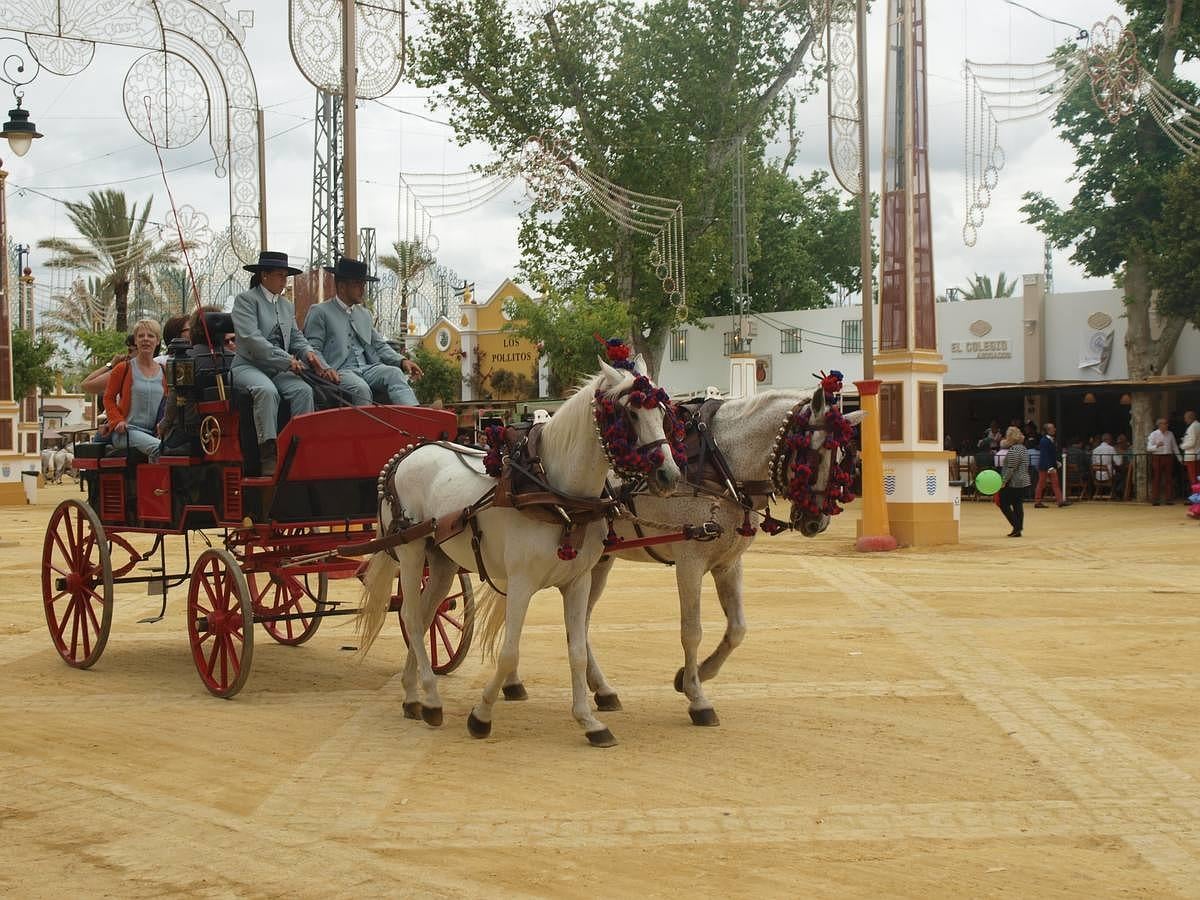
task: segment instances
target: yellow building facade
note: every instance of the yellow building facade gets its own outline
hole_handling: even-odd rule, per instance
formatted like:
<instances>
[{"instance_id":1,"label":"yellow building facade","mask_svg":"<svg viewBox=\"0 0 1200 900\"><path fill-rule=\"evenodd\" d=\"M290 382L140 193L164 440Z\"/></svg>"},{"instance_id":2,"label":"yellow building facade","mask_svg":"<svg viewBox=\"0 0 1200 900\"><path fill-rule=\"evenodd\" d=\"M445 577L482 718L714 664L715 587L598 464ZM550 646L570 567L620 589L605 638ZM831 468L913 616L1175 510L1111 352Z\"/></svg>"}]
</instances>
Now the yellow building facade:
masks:
<instances>
[{"instance_id":1,"label":"yellow building facade","mask_svg":"<svg viewBox=\"0 0 1200 900\"><path fill-rule=\"evenodd\" d=\"M506 400L527 399L538 395L539 354L536 344L506 330L511 321L505 313L508 301L530 299L529 294L507 278L485 301L477 302L469 294L464 298L458 322L442 317L417 341L424 349L443 356L460 366L463 376L463 400L483 399Z\"/></svg>"}]
</instances>

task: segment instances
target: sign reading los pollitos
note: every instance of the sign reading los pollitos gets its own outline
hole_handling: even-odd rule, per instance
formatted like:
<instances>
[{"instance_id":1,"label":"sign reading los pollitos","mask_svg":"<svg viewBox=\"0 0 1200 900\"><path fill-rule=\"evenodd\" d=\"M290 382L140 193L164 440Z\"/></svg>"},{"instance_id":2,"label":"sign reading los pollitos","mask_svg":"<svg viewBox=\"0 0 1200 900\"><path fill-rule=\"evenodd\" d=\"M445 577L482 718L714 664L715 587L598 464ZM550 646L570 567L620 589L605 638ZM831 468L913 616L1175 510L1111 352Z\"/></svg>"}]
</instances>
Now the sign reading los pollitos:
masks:
<instances>
[{"instance_id":1,"label":"sign reading los pollitos","mask_svg":"<svg viewBox=\"0 0 1200 900\"><path fill-rule=\"evenodd\" d=\"M1007 339L994 339L978 340L974 339L966 341L954 341L950 343L950 358L955 359L1008 359L1012 357L1011 344Z\"/></svg>"}]
</instances>

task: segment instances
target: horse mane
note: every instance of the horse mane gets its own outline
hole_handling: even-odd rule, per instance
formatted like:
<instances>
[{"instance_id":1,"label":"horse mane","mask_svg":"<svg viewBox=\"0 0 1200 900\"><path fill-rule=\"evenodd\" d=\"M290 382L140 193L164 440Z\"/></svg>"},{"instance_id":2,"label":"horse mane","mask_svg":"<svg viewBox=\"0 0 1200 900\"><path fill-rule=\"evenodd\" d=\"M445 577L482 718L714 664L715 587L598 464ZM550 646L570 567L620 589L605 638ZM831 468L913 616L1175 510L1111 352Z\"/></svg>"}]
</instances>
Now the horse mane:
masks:
<instances>
[{"instance_id":1,"label":"horse mane","mask_svg":"<svg viewBox=\"0 0 1200 900\"><path fill-rule=\"evenodd\" d=\"M756 393L749 397L726 401L723 407L739 417L751 417L761 412L763 407L774 404L780 399L788 399L794 404L803 400L811 399L816 390L784 389L775 389Z\"/></svg>"},{"instance_id":2,"label":"horse mane","mask_svg":"<svg viewBox=\"0 0 1200 900\"><path fill-rule=\"evenodd\" d=\"M736 477L753 480L767 477L767 462L779 429L783 425L788 411L798 403L810 400L816 390L786 389L775 389L756 393L750 397L727 401L721 406L712 422L712 436L725 456Z\"/></svg>"},{"instance_id":3,"label":"horse mane","mask_svg":"<svg viewBox=\"0 0 1200 900\"><path fill-rule=\"evenodd\" d=\"M598 373L582 380L564 403L542 428L539 453L544 458L579 460L586 459L585 453L599 453L595 437L592 402L596 390L604 381L603 373ZM622 380L604 393L611 395L631 387L635 376L630 372L623 372Z\"/></svg>"}]
</instances>

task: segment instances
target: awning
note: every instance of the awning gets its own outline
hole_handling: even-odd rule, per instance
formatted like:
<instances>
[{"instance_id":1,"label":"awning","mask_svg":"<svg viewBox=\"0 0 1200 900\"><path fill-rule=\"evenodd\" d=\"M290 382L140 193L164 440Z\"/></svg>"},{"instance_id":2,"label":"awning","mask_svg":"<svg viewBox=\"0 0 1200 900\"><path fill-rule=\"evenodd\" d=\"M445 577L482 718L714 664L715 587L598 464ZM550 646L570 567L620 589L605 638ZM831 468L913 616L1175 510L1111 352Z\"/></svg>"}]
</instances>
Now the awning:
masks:
<instances>
[{"instance_id":1,"label":"awning","mask_svg":"<svg viewBox=\"0 0 1200 900\"><path fill-rule=\"evenodd\" d=\"M1086 380L1073 380L1026 382L982 384L945 384L943 390L947 392L1019 390L1026 392L1067 389L1102 390L1107 388L1119 390L1152 390L1170 387L1200 383L1200 374L1158 376L1150 379L1133 379L1098 381Z\"/></svg>"}]
</instances>

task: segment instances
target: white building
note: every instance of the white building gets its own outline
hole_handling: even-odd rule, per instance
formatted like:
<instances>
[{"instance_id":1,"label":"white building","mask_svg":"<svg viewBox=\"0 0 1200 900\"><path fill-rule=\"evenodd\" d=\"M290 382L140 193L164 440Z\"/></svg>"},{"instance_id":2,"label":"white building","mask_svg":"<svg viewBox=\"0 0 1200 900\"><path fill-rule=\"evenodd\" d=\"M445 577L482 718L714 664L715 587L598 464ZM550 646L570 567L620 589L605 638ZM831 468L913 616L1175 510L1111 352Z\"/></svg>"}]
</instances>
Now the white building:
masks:
<instances>
[{"instance_id":1,"label":"white building","mask_svg":"<svg viewBox=\"0 0 1200 900\"><path fill-rule=\"evenodd\" d=\"M1126 324L1122 290L1044 295L1042 275L1025 276L1023 297L936 303L938 347L949 369L945 377L944 430L957 445L977 437L991 420L1055 421L1063 438L1090 436L1105 431L1129 433L1128 405L1130 392L1149 391L1156 393L1155 408L1175 423L1185 409L1200 409L1200 331L1186 326L1167 369L1160 377L1140 383L1129 380L1124 347ZM758 358L758 386L804 388L816 385L815 372L841 370L850 393L852 380L862 378L861 307L854 306L753 315L750 351ZM659 381L675 395L703 393L707 386L729 387L729 351L737 348L732 336L737 320L723 316L704 319L703 327L688 324L670 333L663 354Z\"/></svg>"}]
</instances>

